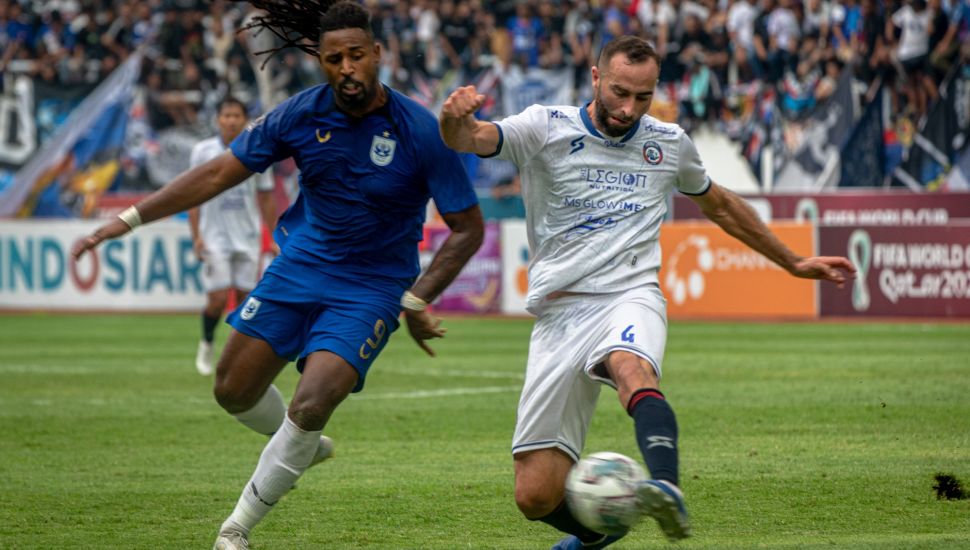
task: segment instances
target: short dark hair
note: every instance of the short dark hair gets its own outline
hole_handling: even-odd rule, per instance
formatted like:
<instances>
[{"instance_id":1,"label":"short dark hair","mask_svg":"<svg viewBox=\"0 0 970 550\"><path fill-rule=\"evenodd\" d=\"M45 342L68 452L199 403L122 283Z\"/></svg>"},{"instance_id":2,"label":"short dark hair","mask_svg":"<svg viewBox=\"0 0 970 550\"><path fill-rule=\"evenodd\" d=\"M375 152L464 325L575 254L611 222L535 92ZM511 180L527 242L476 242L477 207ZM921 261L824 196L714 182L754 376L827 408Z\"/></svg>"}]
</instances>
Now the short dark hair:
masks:
<instances>
[{"instance_id":1,"label":"short dark hair","mask_svg":"<svg viewBox=\"0 0 970 550\"><path fill-rule=\"evenodd\" d=\"M370 37L374 37L371 22L371 16L369 11L357 2L346 0L337 3L330 7L320 18L320 38L324 33L337 30L358 28L366 32Z\"/></svg>"},{"instance_id":2,"label":"short dark hair","mask_svg":"<svg viewBox=\"0 0 970 550\"><path fill-rule=\"evenodd\" d=\"M655 60L658 66L661 64L661 57L656 51L650 43L638 37L629 35L625 35L616 38L608 42L601 50L597 63L601 70L604 66L608 64L614 56L621 53L625 55L632 64L638 64L651 59Z\"/></svg>"},{"instance_id":3,"label":"short dark hair","mask_svg":"<svg viewBox=\"0 0 970 550\"><path fill-rule=\"evenodd\" d=\"M242 111L244 115L248 116L247 107L242 101L237 98L233 96L226 96L218 103L217 108L217 113L221 114L224 108L231 105L235 105L239 107Z\"/></svg>"}]
</instances>

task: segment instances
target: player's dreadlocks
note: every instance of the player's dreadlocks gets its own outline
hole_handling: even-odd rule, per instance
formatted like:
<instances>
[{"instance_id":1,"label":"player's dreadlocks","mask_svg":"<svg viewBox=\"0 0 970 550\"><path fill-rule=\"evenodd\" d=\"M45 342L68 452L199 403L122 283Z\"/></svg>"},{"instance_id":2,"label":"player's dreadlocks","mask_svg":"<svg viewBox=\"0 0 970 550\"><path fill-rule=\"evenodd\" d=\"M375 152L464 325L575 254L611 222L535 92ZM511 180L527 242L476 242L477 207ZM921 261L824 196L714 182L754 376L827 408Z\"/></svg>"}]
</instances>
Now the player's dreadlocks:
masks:
<instances>
[{"instance_id":1,"label":"player's dreadlocks","mask_svg":"<svg viewBox=\"0 0 970 550\"><path fill-rule=\"evenodd\" d=\"M318 46L321 35L325 32L349 28L360 28L373 37L369 11L358 3L348 0L247 0L250 5L265 12L256 16L242 29L256 31L267 29L281 39L283 44L277 47L255 53L259 55L269 53L267 60L284 49L295 47L315 57L319 54Z\"/></svg>"}]
</instances>

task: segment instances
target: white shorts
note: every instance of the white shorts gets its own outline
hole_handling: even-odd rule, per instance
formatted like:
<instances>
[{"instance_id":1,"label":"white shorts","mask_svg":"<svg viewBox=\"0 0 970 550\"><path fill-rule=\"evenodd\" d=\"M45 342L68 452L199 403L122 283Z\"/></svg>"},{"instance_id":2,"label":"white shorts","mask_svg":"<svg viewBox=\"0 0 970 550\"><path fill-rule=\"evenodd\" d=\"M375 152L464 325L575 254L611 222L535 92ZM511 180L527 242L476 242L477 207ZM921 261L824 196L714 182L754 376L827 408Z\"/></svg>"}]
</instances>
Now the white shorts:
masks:
<instances>
[{"instance_id":1,"label":"white shorts","mask_svg":"<svg viewBox=\"0 0 970 550\"><path fill-rule=\"evenodd\" d=\"M516 426L512 444L512 454L544 448L559 448L575 461L579 460L602 384L616 388L602 364L611 351L622 350L631 352L649 361L660 376L667 335L666 302L659 287L652 285L618 293L568 296L545 302L541 307L531 337L526 375L518 408Z\"/></svg>"},{"instance_id":2,"label":"white shorts","mask_svg":"<svg viewBox=\"0 0 970 550\"><path fill-rule=\"evenodd\" d=\"M206 250L203 262L202 279L206 292L234 288L249 292L254 288L258 280L259 274L259 254L250 254L238 251L220 251Z\"/></svg>"}]
</instances>

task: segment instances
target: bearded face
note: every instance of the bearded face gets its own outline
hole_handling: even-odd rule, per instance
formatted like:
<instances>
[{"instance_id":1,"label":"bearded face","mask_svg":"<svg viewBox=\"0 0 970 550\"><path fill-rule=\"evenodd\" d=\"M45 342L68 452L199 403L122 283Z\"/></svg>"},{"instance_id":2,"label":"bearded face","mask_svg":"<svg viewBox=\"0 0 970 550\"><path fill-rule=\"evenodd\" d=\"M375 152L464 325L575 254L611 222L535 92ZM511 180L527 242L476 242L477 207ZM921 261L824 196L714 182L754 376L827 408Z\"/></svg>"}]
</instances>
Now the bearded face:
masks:
<instances>
[{"instance_id":1,"label":"bearded face","mask_svg":"<svg viewBox=\"0 0 970 550\"><path fill-rule=\"evenodd\" d=\"M598 129L610 137L622 137L634 127L649 109L659 76L659 65L652 59L637 63L631 63L625 54L619 53L612 57L604 69L593 67L594 108L591 114Z\"/></svg>"},{"instance_id":2,"label":"bearded face","mask_svg":"<svg viewBox=\"0 0 970 550\"><path fill-rule=\"evenodd\" d=\"M377 96L379 88L378 74L380 57L380 47L363 29L349 28L326 32L321 41L320 55L319 60L328 82L334 90L336 103L342 110L353 113L367 110Z\"/></svg>"},{"instance_id":3,"label":"bearded face","mask_svg":"<svg viewBox=\"0 0 970 550\"><path fill-rule=\"evenodd\" d=\"M376 82L369 84L351 77L344 77L338 84L333 86L337 97L338 105L343 109L349 111L357 111L366 107L374 98L376 94Z\"/></svg>"},{"instance_id":4,"label":"bearded face","mask_svg":"<svg viewBox=\"0 0 970 550\"><path fill-rule=\"evenodd\" d=\"M639 121L639 117L633 118L633 114L628 114L624 113L622 108L609 104L614 103L612 98L607 99L603 97L602 89L602 84L596 88L594 95L595 103L594 117L597 127L602 130L605 135L612 137L621 137L628 133L635 123Z\"/></svg>"}]
</instances>

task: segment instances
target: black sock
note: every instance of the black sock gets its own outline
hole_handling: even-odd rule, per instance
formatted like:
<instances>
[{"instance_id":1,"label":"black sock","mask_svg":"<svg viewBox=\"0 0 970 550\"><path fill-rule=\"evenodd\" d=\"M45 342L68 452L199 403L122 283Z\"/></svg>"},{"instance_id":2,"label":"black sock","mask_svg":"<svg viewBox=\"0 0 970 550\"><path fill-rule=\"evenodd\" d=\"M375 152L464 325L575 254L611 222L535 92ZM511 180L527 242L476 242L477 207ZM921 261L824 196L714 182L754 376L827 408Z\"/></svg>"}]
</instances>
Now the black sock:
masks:
<instances>
[{"instance_id":1,"label":"black sock","mask_svg":"<svg viewBox=\"0 0 970 550\"><path fill-rule=\"evenodd\" d=\"M662 393L656 389L643 388L634 392L628 404L628 412L634 420L637 442L652 479L665 480L679 486L677 441L678 431L675 414Z\"/></svg>"},{"instance_id":2,"label":"black sock","mask_svg":"<svg viewBox=\"0 0 970 550\"><path fill-rule=\"evenodd\" d=\"M203 313L202 317L203 337L206 342L211 343L213 342L215 329L219 322L220 317L211 317Z\"/></svg>"},{"instance_id":3,"label":"black sock","mask_svg":"<svg viewBox=\"0 0 970 550\"><path fill-rule=\"evenodd\" d=\"M565 498L554 511L547 515L537 519L563 532L574 535L584 543L596 542L602 539L605 535L586 528L575 518L571 512Z\"/></svg>"}]
</instances>

